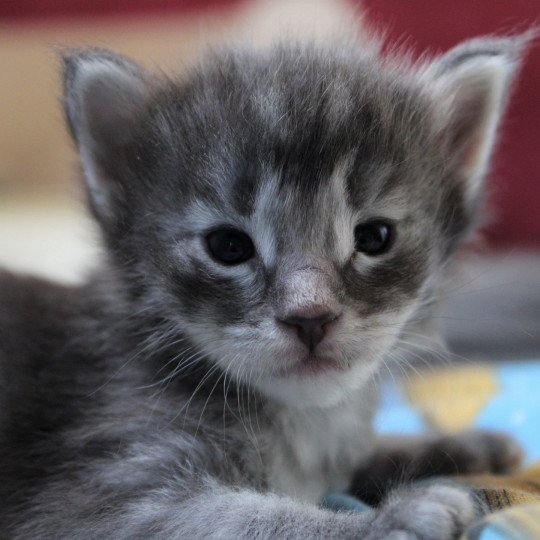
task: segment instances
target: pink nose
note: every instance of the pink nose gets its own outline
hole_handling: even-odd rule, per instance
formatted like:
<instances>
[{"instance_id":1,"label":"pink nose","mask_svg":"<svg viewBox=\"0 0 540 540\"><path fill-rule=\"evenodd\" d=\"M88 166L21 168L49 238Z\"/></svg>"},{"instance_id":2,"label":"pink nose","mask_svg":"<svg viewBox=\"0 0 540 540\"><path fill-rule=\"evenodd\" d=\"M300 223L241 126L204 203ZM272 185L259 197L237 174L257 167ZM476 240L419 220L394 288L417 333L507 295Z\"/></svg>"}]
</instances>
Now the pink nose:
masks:
<instances>
[{"instance_id":1,"label":"pink nose","mask_svg":"<svg viewBox=\"0 0 540 540\"><path fill-rule=\"evenodd\" d=\"M280 322L295 329L300 340L312 351L323 339L326 335L328 324L336 319L338 315L329 310L325 307L314 310L302 310L291 313L282 318L277 318Z\"/></svg>"}]
</instances>

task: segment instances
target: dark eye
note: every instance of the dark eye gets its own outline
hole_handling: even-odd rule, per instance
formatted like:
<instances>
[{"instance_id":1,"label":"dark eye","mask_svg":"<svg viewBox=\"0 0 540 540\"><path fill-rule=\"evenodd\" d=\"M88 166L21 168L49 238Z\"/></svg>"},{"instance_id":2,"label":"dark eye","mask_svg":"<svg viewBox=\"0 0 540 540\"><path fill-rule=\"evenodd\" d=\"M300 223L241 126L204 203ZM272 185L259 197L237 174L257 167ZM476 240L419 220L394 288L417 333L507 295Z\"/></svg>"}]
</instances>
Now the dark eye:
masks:
<instances>
[{"instance_id":1,"label":"dark eye","mask_svg":"<svg viewBox=\"0 0 540 540\"><path fill-rule=\"evenodd\" d=\"M243 263L253 257L255 251L253 243L248 235L238 230L228 228L224 228L209 233L206 238L209 251L215 259L224 264L229 265L235 265Z\"/></svg>"},{"instance_id":2,"label":"dark eye","mask_svg":"<svg viewBox=\"0 0 540 540\"><path fill-rule=\"evenodd\" d=\"M354 232L355 236L355 247L356 251L364 253L373 256L381 254L388 250L391 244L393 235L393 225L387 222L379 220L377 220L357 225Z\"/></svg>"}]
</instances>

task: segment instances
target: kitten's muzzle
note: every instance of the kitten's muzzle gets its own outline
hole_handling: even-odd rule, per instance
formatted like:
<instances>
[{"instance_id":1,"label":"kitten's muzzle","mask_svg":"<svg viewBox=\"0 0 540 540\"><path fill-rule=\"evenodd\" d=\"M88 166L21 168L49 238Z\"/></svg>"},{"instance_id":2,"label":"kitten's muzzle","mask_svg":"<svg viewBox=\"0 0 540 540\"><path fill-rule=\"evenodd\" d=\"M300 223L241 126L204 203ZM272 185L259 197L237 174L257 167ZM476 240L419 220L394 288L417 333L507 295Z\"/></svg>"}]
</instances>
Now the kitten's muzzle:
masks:
<instances>
[{"instance_id":1,"label":"kitten's muzzle","mask_svg":"<svg viewBox=\"0 0 540 540\"><path fill-rule=\"evenodd\" d=\"M310 352L313 352L315 348L324 338L331 323L337 319L339 315L327 309L325 305L320 307L293 312L282 318L277 318L278 322L286 326L295 330L299 339L309 348Z\"/></svg>"}]
</instances>

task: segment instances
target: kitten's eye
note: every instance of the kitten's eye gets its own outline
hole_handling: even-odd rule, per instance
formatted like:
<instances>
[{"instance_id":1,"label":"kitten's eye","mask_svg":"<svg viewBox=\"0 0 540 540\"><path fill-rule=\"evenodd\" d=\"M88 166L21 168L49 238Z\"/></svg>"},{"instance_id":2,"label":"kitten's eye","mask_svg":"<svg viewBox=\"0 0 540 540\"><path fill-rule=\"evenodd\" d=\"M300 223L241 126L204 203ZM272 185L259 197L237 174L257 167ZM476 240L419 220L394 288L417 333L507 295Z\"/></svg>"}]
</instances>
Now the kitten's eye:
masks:
<instances>
[{"instance_id":1,"label":"kitten's eye","mask_svg":"<svg viewBox=\"0 0 540 540\"><path fill-rule=\"evenodd\" d=\"M371 256L379 255L388 250L391 244L393 235L393 225L387 222L379 220L376 220L357 225L354 232L355 238L355 250Z\"/></svg>"},{"instance_id":2,"label":"kitten's eye","mask_svg":"<svg viewBox=\"0 0 540 540\"><path fill-rule=\"evenodd\" d=\"M209 233L206 238L208 248L213 257L220 262L227 265L235 265L243 263L253 257L255 251L253 243L249 236L242 232L234 229L224 228Z\"/></svg>"}]
</instances>

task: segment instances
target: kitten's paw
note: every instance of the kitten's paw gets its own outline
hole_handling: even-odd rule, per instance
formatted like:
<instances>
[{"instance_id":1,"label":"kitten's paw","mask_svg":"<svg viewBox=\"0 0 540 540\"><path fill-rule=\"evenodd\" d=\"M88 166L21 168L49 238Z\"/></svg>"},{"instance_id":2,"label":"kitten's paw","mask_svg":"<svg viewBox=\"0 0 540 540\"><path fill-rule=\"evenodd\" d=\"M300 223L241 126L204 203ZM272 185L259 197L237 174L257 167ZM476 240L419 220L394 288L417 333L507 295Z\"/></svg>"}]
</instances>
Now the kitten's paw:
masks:
<instances>
[{"instance_id":1,"label":"kitten's paw","mask_svg":"<svg viewBox=\"0 0 540 540\"><path fill-rule=\"evenodd\" d=\"M371 525L371 530L367 538L371 540L389 539L394 540L453 540L458 538L466 528L479 518L486 512L486 508L469 489L449 483L434 483L401 490L392 493L379 509Z\"/></svg>"},{"instance_id":2,"label":"kitten's paw","mask_svg":"<svg viewBox=\"0 0 540 540\"><path fill-rule=\"evenodd\" d=\"M521 447L515 439L503 433L480 430L474 430L453 436L444 437L433 450L441 455L454 462L455 472L461 474L494 473L507 473L516 469L522 464L523 452Z\"/></svg>"},{"instance_id":3,"label":"kitten's paw","mask_svg":"<svg viewBox=\"0 0 540 540\"><path fill-rule=\"evenodd\" d=\"M473 430L453 435L447 435L426 439L420 439L414 444L385 452L377 452L356 471L351 483L350 490L352 494L371 505L377 505L393 487L404 481L409 481L436 476L447 476L489 473L508 473L519 467L522 461L523 453L521 447L513 437L502 433L480 430Z\"/></svg>"}]
</instances>

